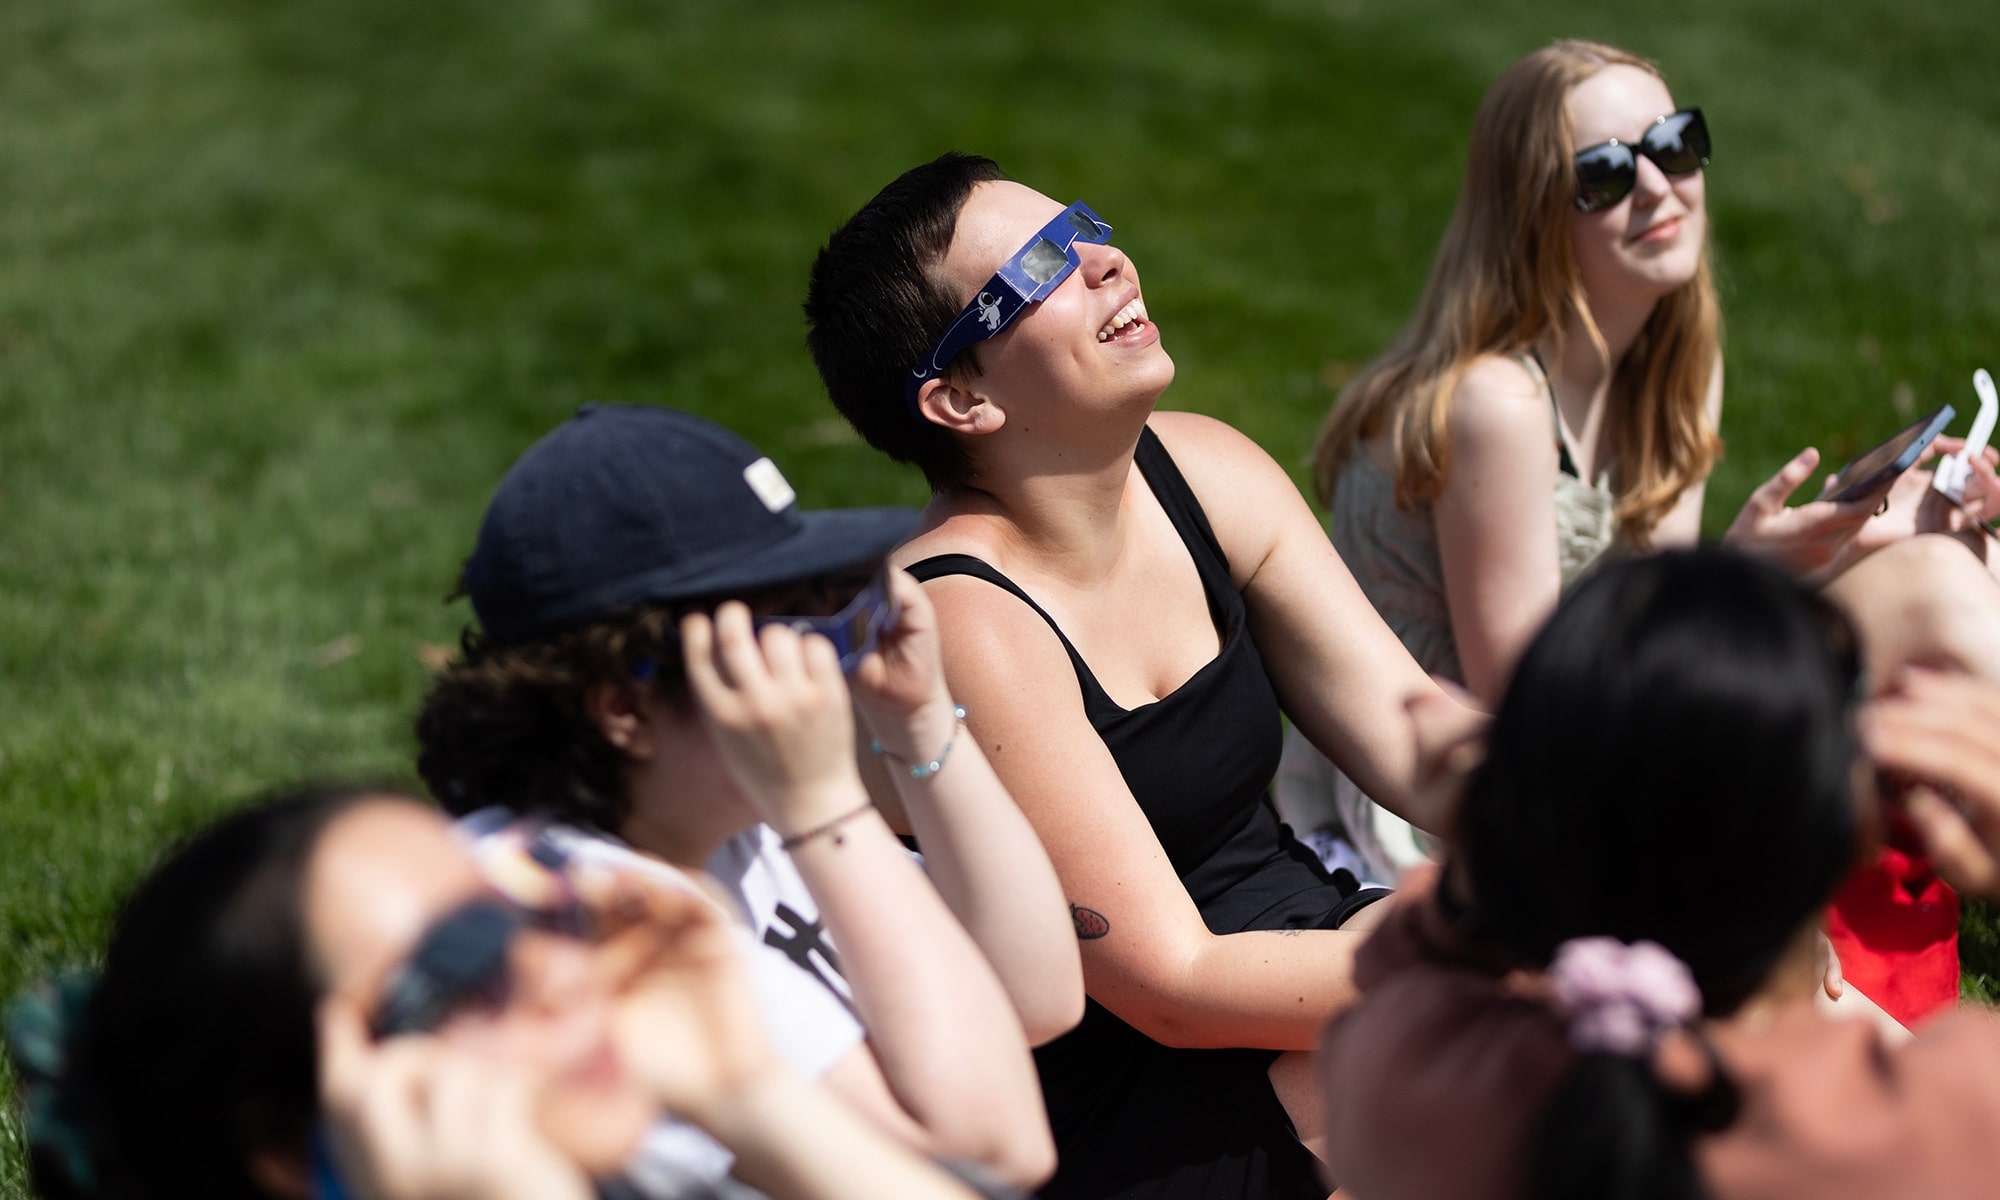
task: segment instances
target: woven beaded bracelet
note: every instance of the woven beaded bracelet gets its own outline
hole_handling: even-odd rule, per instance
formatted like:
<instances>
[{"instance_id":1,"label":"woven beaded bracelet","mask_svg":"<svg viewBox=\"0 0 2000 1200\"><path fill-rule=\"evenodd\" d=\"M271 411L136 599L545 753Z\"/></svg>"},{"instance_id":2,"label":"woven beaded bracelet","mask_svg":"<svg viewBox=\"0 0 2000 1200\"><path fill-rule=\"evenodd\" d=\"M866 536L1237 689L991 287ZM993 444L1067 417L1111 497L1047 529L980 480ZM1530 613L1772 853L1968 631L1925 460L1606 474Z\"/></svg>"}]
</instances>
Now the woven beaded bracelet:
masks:
<instances>
[{"instance_id":1,"label":"woven beaded bracelet","mask_svg":"<svg viewBox=\"0 0 2000 1200\"><path fill-rule=\"evenodd\" d=\"M885 749L879 740L871 739L870 748L875 755L888 758L906 767L910 778L924 780L936 775L943 767L953 748L968 711L963 705L954 705L955 722L953 733L936 757L924 763L909 763Z\"/></svg>"}]
</instances>

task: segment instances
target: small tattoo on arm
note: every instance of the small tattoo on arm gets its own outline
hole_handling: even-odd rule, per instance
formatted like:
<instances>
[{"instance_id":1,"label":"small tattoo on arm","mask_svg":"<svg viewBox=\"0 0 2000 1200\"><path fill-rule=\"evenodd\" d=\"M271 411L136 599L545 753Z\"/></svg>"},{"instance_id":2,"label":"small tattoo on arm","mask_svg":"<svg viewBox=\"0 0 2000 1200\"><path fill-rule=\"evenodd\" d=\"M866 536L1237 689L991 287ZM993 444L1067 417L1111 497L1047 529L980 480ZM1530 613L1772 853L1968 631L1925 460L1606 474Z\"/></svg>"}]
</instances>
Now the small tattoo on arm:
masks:
<instances>
[{"instance_id":1,"label":"small tattoo on arm","mask_svg":"<svg viewBox=\"0 0 2000 1200\"><path fill-rule=\"evenodd\" d=\"M1297 928L1286 928L1273 931L1276 935L1284 937L1293 937L1300 936L1304 931Z\"/></svg>"},{"instance_id":2,"label":"small tattoo on arm","mask_svg":"<svg viewBox=\"0 0 2000 1200\"><path fill-rule=\"evenodd\" d=\"M1094 910L1071 903L1070 911L1078 940L1096 940L1104 937L1110 932L1110 924L1104 916Z\"/></svg>"}]
</instances>

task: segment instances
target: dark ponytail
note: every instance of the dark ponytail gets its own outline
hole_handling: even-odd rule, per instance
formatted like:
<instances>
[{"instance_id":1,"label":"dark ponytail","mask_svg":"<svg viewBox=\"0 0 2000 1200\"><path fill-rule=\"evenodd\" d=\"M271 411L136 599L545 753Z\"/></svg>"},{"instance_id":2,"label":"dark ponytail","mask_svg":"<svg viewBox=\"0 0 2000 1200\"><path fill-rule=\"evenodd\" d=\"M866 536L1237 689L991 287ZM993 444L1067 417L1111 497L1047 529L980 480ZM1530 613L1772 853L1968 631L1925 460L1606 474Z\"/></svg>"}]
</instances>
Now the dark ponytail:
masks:
<instances>
[{"instance_id":1,"label":"dark ponytail","mask_svg":"<svg viewBox=\"0 0 2000 1200\"><path fill-rule=\"evenodd\" d=\"M309 788L278 795L227 816L178 848L132 892L121 909L94 986L71 980L43 987L10 1013L8 1040L26 1092L30 1171L43 1200L134 1200L200 1196L207 1200L250 1200L267 1195L250 1177L247 1161L259 1150L304 1150L317 1101L315 1006L321 991L305 941L301 886L312 849L332 820L371 795L401 795L394 789Z\"/></svg>"},{"instance_id":2,"label":"dark ponytail","mask_svg":"<svg viewBox=\"0 0 2000 1200\"><path fill-rule=\"evenodd\" d=\"M1509 961L1544 969L1563 943L1586 936L1658 942L1690 968L1705 1015L1730 1014L1760 988L1851 867L1862 841L1849 778L1859 751L1851 723L1860 661L1850 625L1825 601L1766 564L1715 548L1616 562L1578 586L1526 652L1494 720L1487 758L1469 783L1460 823L1460 865L1472 895L1466 931ZM1533 1152L1529 1197L1680 1199L1704 1194L1689 1157L1690 1138L1734 1119L1736 1090L1712 1055L1707 1085L1691 1096L1661 1083L1648 1056L1583 1053L1547 1111Z\"/></svg>"},{"instance_id":3,"label":"dark ponytail","mask_svg":"<svg viewBox=\"0 0 2000 1200\"><path fill-rule=\"evenodd\" d=\"M1544 1112L1529 1158L1533 1173L1526 1196L1538 1200L1705 1200L1708 1194L1697 1173L1689 1150L1698 1133L1726 1128L1734 1119L1741 1099L1734 1082L1718 1064L1699 1093L1687 1094L1665 1086L1648 1060L1608 1053L1581 1053Z\"/></svg>"}]
</instances>

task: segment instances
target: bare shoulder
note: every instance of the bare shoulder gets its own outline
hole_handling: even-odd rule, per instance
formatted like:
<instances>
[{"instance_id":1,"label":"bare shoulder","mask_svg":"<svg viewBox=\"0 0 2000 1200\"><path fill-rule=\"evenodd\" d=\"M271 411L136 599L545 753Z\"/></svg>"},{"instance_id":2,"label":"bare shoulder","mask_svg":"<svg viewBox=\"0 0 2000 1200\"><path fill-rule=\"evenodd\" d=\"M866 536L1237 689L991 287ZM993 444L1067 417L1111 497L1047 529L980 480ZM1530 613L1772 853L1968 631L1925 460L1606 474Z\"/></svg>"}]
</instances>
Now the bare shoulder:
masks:
<instances>
[{"instance_id":1,"label":"bare shoulder","mask_svg":"<svg viewBox=\"0 0 2000 1200\"><path fill-rule=\"evenodd\" d=\"M1022 598L988 580L957 574L936 577L922 584L935 610L946 667L955 693L964 688L1015 690L1022 686L1036 687L1074 675L1065 649L1054 629Z\"/></svg>"},{"instance_id":2,"label":"bare shoulder","mask_svg":"<svg viewBox=\"0 0 2000 1200\"><path fill-rule=\"evenodd\" d=\"M1191 484L1200 492L1200 479L1210 477L1223 478L1249 476L1248 482L1286 477L1284 471L1260 445L1230 425L1215 418L1193 412L1156 412L1147 422Z\"/></svg>"},{"instance_id":3,"label":"bare shoulder","mask_svg":"<svg viewBox=\"0 0 2000 1200\"><path fill-rule=\"evenodd\" d=\"M1156 412L1149 422L1190 487L1229 562L1231 574L1239 588L1246 587L1276 549L1294 538L1322 545L1326 536L1289 475L1263 447L1225 422L1192 412Z\"/></svg>"},{"instance_id":4,"label":"bare shoulder","mask_svg":"<svg viewBox=\"0 0 2000 1200\"><path fill-rule=\"evenodd\" d=\"M1184 412L1155 413L1147 424L1156 433L1213 523L1235 509L1265 510L1273 500L1297 498L1297 490L1287 473L1261 445L1223 421L1200 414Z\"/></svg>"},{"instance_id":5,"label":"bare shoulder","mask_svg":"<svg viewBox=\"0 0 2000 1200\"><path fill-rule=\"evenodd\" d=\"M1452 395L1446 428L1454 453L1477 453L1488 448L1513 452L1529 445L1552 446L1553 417L1543 379L1520 360L1496 355L1482 355L1465 370Z\"/></svg>"}]
</instances>

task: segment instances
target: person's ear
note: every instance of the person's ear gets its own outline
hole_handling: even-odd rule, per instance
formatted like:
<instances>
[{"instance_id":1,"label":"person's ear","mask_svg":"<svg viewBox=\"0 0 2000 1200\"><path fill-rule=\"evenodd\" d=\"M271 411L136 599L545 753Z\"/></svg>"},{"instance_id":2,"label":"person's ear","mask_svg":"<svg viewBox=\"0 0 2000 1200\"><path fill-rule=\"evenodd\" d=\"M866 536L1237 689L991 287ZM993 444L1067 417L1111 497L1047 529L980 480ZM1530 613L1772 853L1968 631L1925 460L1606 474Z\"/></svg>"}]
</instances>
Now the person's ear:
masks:
<instances>
[{"instance_id":1,"label":"person's ear","mask_svg":"<svg viewBox=\"0 0 2000 1200\"><path fill-rule=\"evenodd\" d=\"M954 433L977 436L996 432L1005 424L1005 413L988 399L971 388L955 382L947 376L939 376L923 384L918 395L918 412L922 419Z\"/></svg>"},{"instance_id":2,"label":"person's ear","mask_svg":"<svg viewBox=\"0 0 2000 1200\"><path fill-rule=\"evenodd\" d=\"M651 719L654 703L639 687L603 682L590 687L584 697L584 710L604 739L629 759L644 760L653 757L658 745Z\"/></svg>"}]
</instances>

